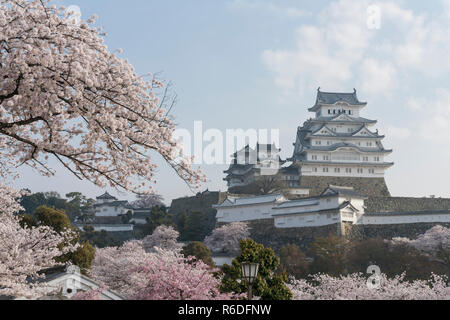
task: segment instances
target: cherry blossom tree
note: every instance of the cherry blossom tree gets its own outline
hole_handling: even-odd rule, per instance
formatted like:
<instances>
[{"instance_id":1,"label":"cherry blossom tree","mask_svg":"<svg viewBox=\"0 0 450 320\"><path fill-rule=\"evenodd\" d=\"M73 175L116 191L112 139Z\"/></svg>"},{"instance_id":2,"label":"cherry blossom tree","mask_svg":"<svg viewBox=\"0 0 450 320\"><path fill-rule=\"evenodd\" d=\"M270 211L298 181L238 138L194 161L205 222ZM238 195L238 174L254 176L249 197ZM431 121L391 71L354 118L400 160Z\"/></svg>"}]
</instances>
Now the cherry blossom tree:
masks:
<instances>
[{"instance_id":1,"label":"cherry blossom tree","mask_svg":"<svg viewBox=\"0 0 450 320\"><path fill-rule=\"evenodd\" d=\"M435 275L428 281L422 280L418 280L411 282L405 281L405 275L401 275L390 279L383 274L379 275L380 285L378 289L370 288L367 284L367 278L360 274L353 274L336 278L327 275L319 274L312 277L310 281L304 279L300 280L291 279L289 287L294 296L294 300L450 300L450 288L445 277Z\"/></svg>"},{"instance_id":2,"label":"cherry blossom tree","mask_svg":"<svg viewBox=\"0 0 450 320\"><path fill-rule=\"evenodd\" d=\"M155 247L152 252L146 252L141 241L131 241L118 248L112 248L98 249L91 271L91 276L109 288L116 291L129 299L140 300L173 300L177 299L192 300L229 299L238 297L231 294L221 294L218 290L221 281L213 275L213 270L201 261L197 261L192 257L186 258L177 251L166 250Z\"/></svg>"},{"instance_id":3,"label":"cherry blossom tree","mask_svg":"<svg viewBox=\"0 0 450 320\"><path fill-rule=\"evenodd\" d=\"M426 255L432 260L442 264L450 269L450 229L439 225L432 228L423 234L418 237L414 240L411 240L407 238L394 238L391 243L394 245L408 245L413 247L420 251Z\"/></svg>"},{"instance_id":4,"label":"cherry blossom tree","mask_svg":"<svg viewBox=\"0 0 450 320\"><path fill-rule=\"evenodd\" d=\"M181 145L172 136L176 126L169 115L173 102L164 83L152 77L139 76L128 61L120 58L115 52L110 52L104 42L104 35L100 29L93 26L96 17L77 23L72 13L53 5L47 0L0 0L0 168L2 174L11 173L16 166L27 165L48 176L55 174L48 161L52 157L78 178L90 181L100 187L110 186L140 194L152 193L156 166L152 157L157 154L167 162L183 180L195 188L203 178L201 172L192 168L192 160L181 156Z\"/></svg>"},{"instance_id":5,"label":"cherry blossom tree","mask_svg":"<svg viewBox=\"0 0 450 320\"><path fill-rule=\"evenodd\" d=\"M60 265L54 259L66 253L75 251L78 246L69 244L76 236L74 232L70 230L66 230L58 233L49 227L41 226L30 228L25 228L21 227L19 218L15 215L21 208L16 199L20 197L21 193L0 184L0 296L6 296L32 298L38 297L43 292L42 290L45 285L38 279L44 279L45 275L42 272L47 269Z\"/></svg>"},{"instance_id":6,"label":"cherry blossom tree","mask_svg":"<svg viewBox=\"0 0 450 320\"><path fill-rule=\"evenodd\" d=\"M163 201L164 201L162 196L157 194L152 194L148 195L138 195L137 200L131 203L134 208L141 208L145 209L152 208L156 206L162 206L164 205Z\"/></svg>"},{"instance_id":7,"label":"cherry blossom tree","mask_svg":"<svg viewBox=\"0 0 450 320\"><path fill-rule=\"evenodd\" d=\"M16 167L28 165L46 177L56 173L49 165L50 157L55 159L78 178L90 181L100 187L110 186L140 194L152 194L156 166L152 157L158 154L173 168L178 175L192 187L197 187L204 175L192 167L192 160L181 156L181 146L173 137L175 126L169 114L174 104L166 84L151 76L138 76L129 61L117 57L122 51L110 52L104 43L104 35L100 29L93 26L96 17L78 23L72 14L63 7L56 7L47 0L0 0L0 178L17 177ZM0 182L0 295L22 295L28 297L37 294L42 270L56 265L54 258L72 249L70 245L60 249L61 242L70 242L72 235L70 231L57 233L49 227L21 228L16 213L21 209L16 200L20 194ZM134 255L132 261L140 258Z\"/></svg>"},{"instance_id":8,"label":"cherry blossom tree","mask_svg":"<svg viewBox=\"0 0 450 320\"><path fill-rule=\"evenodd\" d=\"M94 279L103 284L108 288L116 291L126 297L130 297L134 295L136 290L135 284L145 280L136 272L131 272L131 270L135 270L146 263L151 257L144 249L140 241L130 241L119 247L97 248L96 255L91 267L90 274Z\"/></svg>"},{"instance_id":9,"label":"cherry blossom tree","mask_svg":"<svg viewBox=\"0 0 450 320\"><path fill-rule=\"evenodd\" d=\"M235 254L239 253L240 249L240 241L248 239L250 235L249 229L247 224L243 222L235 222L223 226L214 230L211 235L205 238L204 242L209 249L214 253L218 253Z\"/></svg>"},{"instance_id":10,"label":"cherry blossom tree","mask_svg":"<svg viewBox=\"0 0 450 320\"><path fill-rule=\"evenodd\" d=\"M147 252L153 252L155 247L167 250L180 252L182 248L182 244L178 243L177 240L179 236L179 232L172 227L163 225L156 228L152 235L148 236L142 240L142 244L144 248Z\"/></svg>"},{"instance_id":11,"label":"cherry blossom tree","mask_svg":"<svg viewBox=\"0 0 450 320\"><path fill-rule=\"evenodd\" d=\"M224 300L237 299L241 295L227 294L220 293L219 288L221 281L212 275L211 268L200 260L196 260L192 257L186 259L181 255L175 252L158 249L158 253L156 255L160 258L148 260L147 263L139 267L136 271L145 278L145 282L136 283L137 289L136 294L131 298L139 300Z\"/></svg>"}]
</instances>

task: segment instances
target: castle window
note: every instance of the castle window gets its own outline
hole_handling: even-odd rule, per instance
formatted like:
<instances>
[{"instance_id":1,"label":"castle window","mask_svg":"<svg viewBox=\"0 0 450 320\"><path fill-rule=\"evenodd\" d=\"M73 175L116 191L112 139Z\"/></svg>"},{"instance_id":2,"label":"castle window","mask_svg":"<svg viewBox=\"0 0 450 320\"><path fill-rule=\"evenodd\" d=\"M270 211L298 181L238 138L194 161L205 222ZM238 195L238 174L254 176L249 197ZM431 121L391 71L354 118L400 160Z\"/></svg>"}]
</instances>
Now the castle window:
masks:
<instances>
[{"instance_id":1,"label":"castle window","mask_svg":"<svg viewBox=\"0 0 450 320\"><path fill-rule=\"evenodd\" d=\"M380 157L376 157L374 158L375 162L380 162Z\"/></svg>"},{"instance_id":2,"label":"castle window","mask_svg":"<svg viewBox=\"0 0 450 320\"><path fill-rule=\"evenodd\" d=\"M312 155L312 160L318 160L318 156L316 155Z\"/></svg>"},{"instance_id":3,"label":"castle window","mask_svg":"<svg viewBox=\"0 0 450 320\"><path fill-rule=\"evenodd\" d=\"M328 109L328 114L331 114L331 109Z\"/></svg>"},{"instance_id":4,"label":"castle window","mask_svg":"<svg viewBox=\"0 0 450 320\"><path fill-rule=\"evenodd\" d=\"M327 168L323 168L323 172L326 173L330 172L329 171L329 169Z\"/></svg>"},{"instance_id":5,"label":"castle window","mask_svg":"<svg viewBox=\"0 0 450 320\"><path fill-rule=\"evenodd\" d=\"M363 157L363 161L366 162L370 161L369 160L369 157Z\"/></svg>"},{"instance_id":6,"label":"castle window","mask_svg":"<svg viewBox=\"0 0 450 320\"><path fill-rule=\"evenodd\" d=\"M359 169L356 171L360 174L364 173L363 172L363 169Z\"/></svg>"},{"instance_id":7,"label":"castle window","mask_svg":"<svg viewBox=\"0 0 450 320\"><path fill-rule=\"evenodd\" d=\"M329 156L323 156L323 160L325 161L329 161Z\"/></svg>"},{"instance_id":8,"label":"castle window","mask_svg":"<svg viewBox=\"0 0 450 320\"><path fill-rule=\"evenodd\" d=\"M317 168L313 168L313 172L317 173L318 171L318 169Z\"/></svg>"},{"instance_id":9,"label":"castle window","mask_svg":"<svg viewBox=\"0 0 450 320\"><path fill-rule=\"evenodd\" d=\"M333 110L333 114L336 114L336 110Z\"/></svg>"},{"instance_id":10,"label":"castle window","mask_svg":"<svg viewBox=\"0 0 450 320\"><path fill-rule=\"evenodd\" d=\"M346 173L352 173L352 169L350 168L346 168Z\"/></svg>"},{"instance_id":11,"label":"castle window","mask_svg":"<svg viewBox=\"0 0 450 320\"><path fill-rule=\"evenodd\" d=\"M373 169L369 169L369 173L371 174L375 174L375 170Z\"/></svg>"},{"instance_id":12,"label":"castle window","mask_svg":"<svg viewBox=\"0 0 450 320\"><path fill-rule=\"evenodd\" d=\"M335 168L335 173L340 173L340 168Z\"/></svg>"},{"instance_id":13,"label":"castle window","mask_svg":"<svg viewBox=\"0 0 450 320\"><path fill-rule=\"evenodd\" d=\"M352 111L350 109L349 111L349 115L352 115Z\"/></svg>"}]
</instances>

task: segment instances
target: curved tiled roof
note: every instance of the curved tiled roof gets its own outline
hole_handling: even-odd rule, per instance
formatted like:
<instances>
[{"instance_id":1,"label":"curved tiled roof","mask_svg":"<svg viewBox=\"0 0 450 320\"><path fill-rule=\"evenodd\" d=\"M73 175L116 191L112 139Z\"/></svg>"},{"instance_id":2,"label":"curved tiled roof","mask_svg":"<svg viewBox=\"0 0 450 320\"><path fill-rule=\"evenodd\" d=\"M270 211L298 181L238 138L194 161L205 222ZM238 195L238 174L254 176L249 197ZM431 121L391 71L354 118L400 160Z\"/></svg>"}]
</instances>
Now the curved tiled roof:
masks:
<instances>
[{"instance_id":1,"label":"curved tiled roof","mask_svg":"<svg viewBox=\"0 0 450 320\"><path fill-rule=\"evenodd\" d=\"M345 118L349 120L336 120L336 119L345 114L337 114L339 115L329 117L321 116L314 119L311 119L310 122L315 122L322 123L333 122L356 123L361 123L363 124L370 123L370 124L379 122L376 120L371 120L366 118L360 117L353 117L348 115L347 114Z\"/></svg>"},{"instance_id":2,"label":"curved tiled roof","mask_svg":"<svg viewBox=\"0 0 450 320\"><path fill-rule=\"evenodd\" d=\"M382 136L377 133L374 133L369 130L366 126L366 124L361 125L361 127L357 130L351 133L345 133L335 132L328 128L326 123L325 125L325 122L322 126L315 130L311 132L311 134L320 137L330 137L326 135L315 134L322 130L326 129L331 133L332 133L334 137L344 137L365 138L381 138L381 139L385 137L384 135ZM365 129L371 134L370 136L366 136L354 137L356 134L360 133L360 132Z\"/></svg>"},{"instance_id":3,"label":"curved tiled roof","mask_svg":"<svg viewBox=\"0 0 450 320\"><path fill-rule=\"evenodd\" d=\"M335 104L339 102L343 102L347 103L351 105L362 106L367 105L367 103L359 101L356 90L355 88L353 93L348 93L326 92L321 92L319 87L315 106L309 109L309 111L314 111L322 104L326 104L330 105Z\"/></svg>"},{"instance_id":4,"label":"curved tiled roof","mask_svg":"<svg viewBox=\"0 0 450 320\"><path fill-rule=\"evenodd\" d=\"M336 151L337 149L344 148L352 148L364 153L391 153L394 151L392 150L380 149L366 148L357 146L353 144L345 143L338 143L330 146L320 146L322 147L316 146L305 146L306 151L307 150L328 151Z\"/></svg>"},{"instance_id":5,"label":"curved tiled roof","mask_svg":"<svg viewBox=\"0 0 450 320\"><path fill-rule=\"evenodd\" d=\"M117 198L111 195L107 192L104 193L104 194L96 198L99 200L117 200Z\"/></svg>"},{"instance_id":6,"label":"curved tiled roof","mask_svg":"<svg viewBox=\"0 0 450 320\"><path fill-rule=\"evenodd\" d=\"M365 198L365 196L363 196L359 193L355 191L353 187L347 187L341 186L329 185L329 186L322 194L322 196L329 195L336 195L353 197L358 198Z\"/></svg>"}]
</instances>

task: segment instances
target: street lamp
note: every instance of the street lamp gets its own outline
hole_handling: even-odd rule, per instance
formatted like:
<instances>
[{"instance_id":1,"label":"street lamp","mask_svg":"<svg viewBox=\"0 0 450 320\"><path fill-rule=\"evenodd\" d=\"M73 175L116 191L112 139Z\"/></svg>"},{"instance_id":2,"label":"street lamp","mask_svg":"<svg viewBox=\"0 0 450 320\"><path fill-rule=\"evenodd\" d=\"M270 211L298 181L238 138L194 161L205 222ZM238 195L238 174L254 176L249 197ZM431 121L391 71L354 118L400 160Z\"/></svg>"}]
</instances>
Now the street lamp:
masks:
<instances>
[{"instance_id":1,"label":"street lamp","mask_svg":"<svg viewBox=\"0 0 450 320\"><path fill-rule=\"evenodd\" d=\"M252 289L252 285L258 274L259 264L257 263L253 263L243 262L241 268L242 266L242 274L243 278L247 284L248 288L248 300L252 300L253 298Z\"/></svg>"}]
</instances>

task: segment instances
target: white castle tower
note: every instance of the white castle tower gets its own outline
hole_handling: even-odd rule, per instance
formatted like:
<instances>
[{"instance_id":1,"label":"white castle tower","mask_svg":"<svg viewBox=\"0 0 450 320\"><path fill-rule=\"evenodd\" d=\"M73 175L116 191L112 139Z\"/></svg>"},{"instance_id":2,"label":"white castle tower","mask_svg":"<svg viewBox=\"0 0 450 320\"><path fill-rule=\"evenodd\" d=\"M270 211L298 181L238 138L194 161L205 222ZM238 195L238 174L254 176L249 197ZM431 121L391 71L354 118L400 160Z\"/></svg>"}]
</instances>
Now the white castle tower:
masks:
<instances>
[{"instance_id":1,"label":"white castle tower","mask_svg":"<svg viewBox=\"0 0 450 320\"><path fill-rule=\"evenodd\" d=\"M370 178L384 178L385 171L393 165L393 163L385 161L385 157L392 153L392 150L386 150L381 141L385 138L372 128L378 121L364 118L359 115L367 103L358 101L356 89L351 93L341 93L321 92L319 87L316 103L309 111L315 113L315 117L305 122L298 130L294 153L291 160L298 169L300 176L341 177Z\"/></svg>"}]
</instances>

